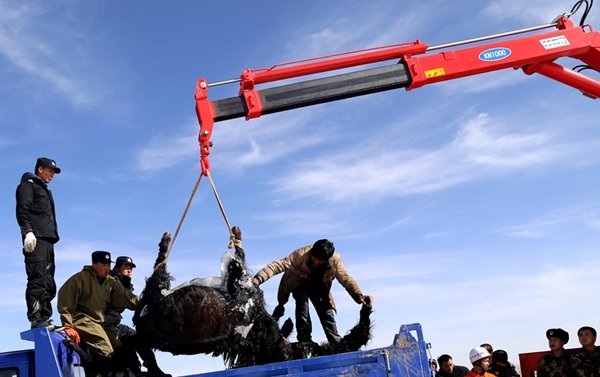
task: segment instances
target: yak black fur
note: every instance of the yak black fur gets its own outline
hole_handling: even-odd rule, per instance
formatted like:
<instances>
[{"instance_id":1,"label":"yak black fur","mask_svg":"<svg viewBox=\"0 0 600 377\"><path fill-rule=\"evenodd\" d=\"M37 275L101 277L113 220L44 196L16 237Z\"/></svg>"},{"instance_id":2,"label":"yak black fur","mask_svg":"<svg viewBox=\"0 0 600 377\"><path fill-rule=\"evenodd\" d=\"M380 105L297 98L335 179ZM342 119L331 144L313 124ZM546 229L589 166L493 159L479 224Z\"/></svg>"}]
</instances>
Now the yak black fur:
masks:
<instances>
[{"instance_id":1,"label":"yak black fur","mask_svg":"<svg viewBox=\"0 0 600 377\"><path fill-rule=\"evenodd\" d=\"M277 323L266 310L262 291L251 283L251 279L247 274L244 250L238 246L229 263L220 288L189 284L166 295L162 293L169 290L172 279L163 262L171 239L170 234L165 233L161 240L153 274L147 279L145 288L133 318L138 333L150 347L175 354L195 354L202 353L222 356L229 367L238 367L270 363L289 359L287 343L283 337ZM234 233L241 241L241 232L234 226Z\"/></svg>"},{"instance_id":2,"label":"yak black fur","mask_svg":"<svg viewBox=\"0 0 600 377\"><path fill-rule=\"evenodd\" d=\"M252 284L246 267L244 250L238 244L227 265L219 287L190 284L170 291L172 278L166 268L165 258L171 239L170 234L165 233L161 240L153 274L146 281L146 285L134 315L133 320L140 340L152 348L178 355L203 353L223 357L227 367L241 367L344 352L356 351L370 340L371 328L370 316L372 308L363 306L358 324L338 343L289 343L286 339L293 327L290 323L281 330L276 322L267 311L262 290ZM232 233L241 241L241 231L235 226Z\"/></svg>"},{"instance_id":3,"label":"yak black fur","mask_svg":"<svg viewBox=\"0 0 600 377\"><path fill-rule=\"evenodd\" d=\"M370 318L372 311L372 307L363 304L360 311L360 316L359 323L352 328L339 342L328 342L324 343L306 342L295 342L290 344L291 359L297 359L330 355L355 351L359 350L362 346L366 345L371 338L371 332L372 326ZM291 333L293 329L293 322L288 318L284 323L282 327L282 333L287 338Z\"/></svg>"}]
</instances>

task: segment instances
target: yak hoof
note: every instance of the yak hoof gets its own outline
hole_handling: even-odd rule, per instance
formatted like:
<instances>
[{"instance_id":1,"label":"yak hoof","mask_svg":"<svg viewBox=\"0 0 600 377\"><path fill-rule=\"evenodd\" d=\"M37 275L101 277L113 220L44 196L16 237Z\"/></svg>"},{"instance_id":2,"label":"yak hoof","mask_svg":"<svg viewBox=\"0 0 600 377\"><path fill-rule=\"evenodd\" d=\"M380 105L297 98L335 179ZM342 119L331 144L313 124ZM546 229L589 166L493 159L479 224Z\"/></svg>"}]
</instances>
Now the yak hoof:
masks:
<instances>
[{"instance_id":1,"label":"yak hoof","mask_svg":"<svg viewBox=\"0 0 600 377\"><path fill-rule=\"evenodd\" d=\"M287 339L292 332L294 327L294 325L290 317L284 323L281 328L282 336Z\"/></svg>"},{"instance_id":2,"label":"yak hoof","mask_svg":"<svg viewBox=\"0 0 600 377\"><path fill-rule=\"evenodd\" d=\"M171 242L171 235L169 232L165 232L163 235L159 244L159 247L167 249Z\"/></svg>"},{"instance_id":3,"label":"yak hoof","mask_svg":"<svg viewBox=\"0 0 600 377\"><path fill-rule=\"evenodd\" d=\"M231 230L233 235L234 235L235 239L240 240L242 240L242 236L241 229L237 226L233 226Z\"/></svg>"}]
</instances>

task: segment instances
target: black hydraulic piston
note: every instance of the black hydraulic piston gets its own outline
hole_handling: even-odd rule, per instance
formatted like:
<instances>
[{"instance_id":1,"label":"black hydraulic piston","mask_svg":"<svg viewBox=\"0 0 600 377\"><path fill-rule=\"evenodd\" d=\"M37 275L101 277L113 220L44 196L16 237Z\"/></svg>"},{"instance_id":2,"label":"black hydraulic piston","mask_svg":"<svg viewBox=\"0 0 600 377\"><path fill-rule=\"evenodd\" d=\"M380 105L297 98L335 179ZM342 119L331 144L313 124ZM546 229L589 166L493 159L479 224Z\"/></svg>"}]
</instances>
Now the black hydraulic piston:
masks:
<instances>
[{"instance_id":1,"label":"black hydraulic piston","mask_svg":"<svg viewBox=\"0 0 600 377\"><path fill-rule=\"evenodd\" d=\"M408 87L412 81L405 63L400 62L395 64L321 78L258 90L262 105L262 114L268 114L358 96L394 89ZM215 111L214 122L247 116L248 110L243 95L213 101Z\"/></svg>"}]
</instances>

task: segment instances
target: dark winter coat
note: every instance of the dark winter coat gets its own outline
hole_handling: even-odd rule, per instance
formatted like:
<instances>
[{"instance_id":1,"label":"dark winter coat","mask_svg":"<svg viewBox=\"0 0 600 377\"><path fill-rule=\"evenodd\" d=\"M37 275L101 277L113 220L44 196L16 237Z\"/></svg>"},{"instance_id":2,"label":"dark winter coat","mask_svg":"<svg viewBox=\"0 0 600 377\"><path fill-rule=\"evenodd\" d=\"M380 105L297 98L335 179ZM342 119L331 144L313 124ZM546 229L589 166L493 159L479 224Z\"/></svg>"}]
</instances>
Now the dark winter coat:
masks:
<instances>
[{"instance_id":1,"label":"dark winter coat","mask_svg":"<svg viewBox=\"0 0 600 377\"><path fill-rule=\"evenodd\" d=\"M96 273L92 266L84 266L83 270L69 278L60 289L58 293L58 298L57 307L63 325L67 325L73 327L77 327L77 321L85 317L86 319L98 324L104 324L106 319L106 312L109 307L117 309L121 309L125 308L133 310L138 302L138 298L131 292L125 289L121 283L113 277L109 275L100 284Z\"/></svg>"},{"instance_id":2,"label":"dark winter coat","mask_svg":"<svg viewBox=\"0 0 600 377\"><path fill-rule=\"evenodd\" d=\"M47 185L41 178L32 173L24 173L21 179L21 182L17 188L16 193L16 215L23 239L26 233L32 231L36 237L45 239L52 243L58 242L59 238L56 219L54 202L52 194Z\"/></svg>"},{"instance_id":3,"label":"dark winter coat","mask_svg":"<svg viewBox=\"0 0 600 377\"><path fill-rule=\"evenodd\" d=\"M122 314L125 309L123 308L119 308L109 307L106 313L105 324L110 325L117 327L121 324ZM126 290L133 294L134 289L131 283L131 278L127 276L123 275L114 270L110 270L110 275L119 281L123 286Z\"/></svg>"},{"instance_id":4,"label":"dark winter coat","mask_svg":"<svg viewBox=\"0 0 600 377\"><path fill-rule=\"evenodd\" d=\"M467 374L469 373L469 369L465 366L455 365L452 374L447 374L440 370L437 372L436 377L463 377Z\"/></svg>"}]
</instances>

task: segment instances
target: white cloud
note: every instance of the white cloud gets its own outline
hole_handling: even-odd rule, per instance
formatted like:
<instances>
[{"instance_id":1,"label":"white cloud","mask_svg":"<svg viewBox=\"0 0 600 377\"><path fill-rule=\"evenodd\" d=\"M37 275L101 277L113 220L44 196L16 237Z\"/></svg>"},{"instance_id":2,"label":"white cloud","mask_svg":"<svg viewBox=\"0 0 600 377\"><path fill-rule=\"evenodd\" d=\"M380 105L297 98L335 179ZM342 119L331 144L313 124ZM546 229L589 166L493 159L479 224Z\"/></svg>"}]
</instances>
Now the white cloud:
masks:
<instances>
[{"instance_id":1,"label":"white cloud","mask_svg":"<svg viewBox=\"0 0 600 377\"><path fill-rule=\"evenodd\" d=\"M83 46L74 25L64 25L50 32L43 28L46 24L44 18L46 11L43 5L36 4L9 2L0 2L0 55L4 55L9 62L18 70L33 77L36 81L36 93L45 87L59 93L74 105L85 108L97 106L103 89L92 83L94 77L98 77L98 71L91 75L82 73L81 67L90 63L86 55L77 49ZM58 34L61 38L54 38Z\"/></svg>"},{"instance_id":2,"label":"white cloud","mask_svg":"<svg viewBox=\"0 0 600 377\"><path fill-rule=\"evenodd\" d=\"M362 230L359 232L354 232L351 234L340 234L335 238L342 240L364 239L368 239L370 238L375 239L391 232L403 226L408 223L410 217L405 217L394 221L385 226L380 228L376 228L376 230L369 232Z\"/></svg>"},{"instance_id":3,"label":"white cloud","mask_svg":"<svg viewBox=\"0 0 600 377\"><path fill-rule=\"evenodd\" d=\"M332 202L362 200L387 196L401 196L438 191L463 183L499 173L544 166L570 157L580 146L559 143L546 133L507 133L487 115L479 114L464 121L451 142L436 149L422 150L396 148L391 141L385 149L378 145L364 145L360 147L361 154L355 154L356 147L336 154L330 153L327 159L316 159L301 163L293 171L273 181L276 190L298 198L312 197L320 200Z\"/></svg>"},{"instance_id":4,"label":"white cloud","mask_svg":"<svg viewBox=\"0 0 600 377\"><path fill-rule=\"evenodd\" d=\"M396 3L380 3L375 7L367 3L362 3L355 6L360 7L361 19L359 23L347 18L338 18L332 23L330 18L324 18L323 24L310 23L297 31L297 35L288 44L288 59L308 58L357 50L412 41L420 36L421 31L426 25L431 13L420 4L418 9L405 10L399 15ZM298 46L302 46L302 50L298 52Z\"/></svg>"},{"instance_id":5,"label":"white cloud","mask_svg":"<svg viewBox=\"0 0 600 377\"><path fill-rule=\"evenodd\" d=\"M134 168L142 172L147 172L160 170L169 168L179 164L184 161L194 159L194 155L198 161L200 154L197 139L198 135L189 130L195 130L190 121L190 126L184 128L175 135L162 135L153 137L148 144L134 152Z\"/></svg>"},{"instance_id":6,"label":"white cloud","mask_svg":"<svg viewBox=\"0 0 600 377\"><path fill-rule=\"evenodd\" d=\"M465 162L469 161L476 165L483 167L496 168L510 167L521 168L552 161L556 159L556 148L547 148L551 142L549 134L540 132L527 134L503 134L499 131L493 129L489 117L484 114L480 114L468 121L458 133L452 144L451 149L464 157Z\"/></svg>"},{"instance_id":7,"label":"white cloud","mask_svg":"<svg viewBox=\"0 0 600 377\"><path fill-rule=\"evenodd\" d=\"M532 80L529 76L525 75L522 71L516 71L512 70L504 70L471 76L448 81L438 84L445 94L450 95L457 93L461 93L465 94L470 93L478 93L489 92L489 91L519 84L527 80Z\"/></svg>"},{"instance_id":8,"label":"white cloud","mask_svg":"<svg viewBox=\"0 0 600 377\"><path fill-rule=\"evenodd\" d=\"M600 221L598 220L600 213L597 205L580 205L572 207L561 208L540 216L527 223L514 226L504 227L495 231L510 237L521 238L542 238L549 237L558 238L569 237L568 232L573 227L595 231L600 230Z\"/></svg>"},{"instance_id":9,"label":"white cloud","mask_svg":"<svg viewBox=\"0 0 600 377\"><path fill-rule=\"evenodd\" d=\"M571 10L572 4L556 0L533 0L525 2L517 0L502 0L500 1L490 2L484 9L483 13L494 19L498 20L517 19L534 23L528 26L533 26L550 23L556 16L564 12ZM578 15L580 17L583 9L581 8Z\"/></svg>"},{"instance_id":10,"label":"white cloud","mask_svg":"<svg viewBox=\"0 0 600 377\"><path fill-rule=\"evenodd\" d=\"M487 341L500 348L506 349L516 362L518 353L546 350L544 332L547 328L560 326L571 331L583 325L593 317L593 313L582 309L581 305L595 295L593 285L586 283L590 276L596 276L600 271L599 260L584 256L593 256L593 251L581 251L581 260L564 261L559 254L540 253L534 256L539 260L535 269L520 267L517 260L506 260L497 255L478 251L466 252L458 250L448 250L437 254L389 256L378 254L376 262L367 260L347 266L361 286L362 290L375 295L375 329L374 346L388 346L391 335L400 325L417 321L423 325L426 340L432 344L434 355L448 353L454 356L458 364L464 364L464 356L473 345ZM345 292L339 290L335 298L344 298ZM350 306L341 310L353 310ZM479 279L473 276L486 276Z\"/></svg>"},{"instance_id":11,"label":"white cloud","mask_svg":"<svg viewBox=\"0 0 600 377\"><path fill-rule=\"evenodd\" d=\"M318 112L312 109L279 115L271 115L249 123L239 120L217 125L213 138L215 149L214 164L229 171L238 172L244 168L266 164L309 147L323 142L329 132L321 129L313 129L307 130L306 124L314 123L314 117Z\"/></svg>"},{"instance_id":12,"label":"white cloud","mask_svg":"<svg viewBox=\"0 0 600 377\"><path fill-rule=\"evenodd\" d=\"M311 122L315 111L300 111L293 113L289 113L284 116L272 115L247 123L242 119L232 120L220 123L215 123L212 136L213 147L209 156L211 167L234 173L238 173L245 168L267 164L273 161L324 141L329 131L320 129L307 131L306 124ZM163 134L153 137L146 145L134 152L134 169L144 172L159 170L169 168L190 160L198 161L200 157L200 152L197 139L199 127L196 119L188 121L175 134Z\"/></svg>"},{"instance_id":13,"label":"white cloud","mask_svg":"<svg viewBox=\"0 0 600 377\"><path fill-rule=\"evenodd\" d=\"M268 213L255 216L256 219L270 222L276 225L282 234L301 235L312 236L316 234L328 234L337 233L348 226L346 221L337 217L332 211L322 210L323 211L316 210L304 211L300 210L294 211L287 208L285 211Z\"/></svg>"}]
</instances>

